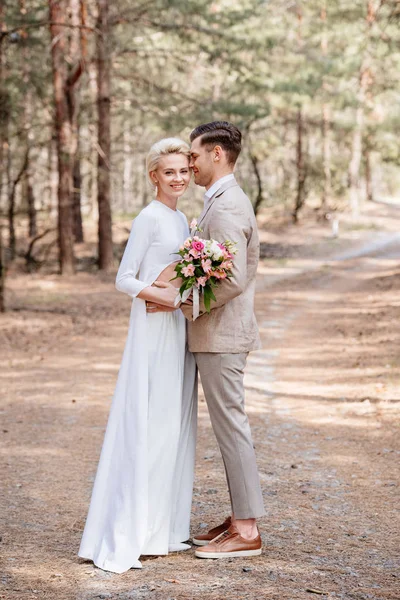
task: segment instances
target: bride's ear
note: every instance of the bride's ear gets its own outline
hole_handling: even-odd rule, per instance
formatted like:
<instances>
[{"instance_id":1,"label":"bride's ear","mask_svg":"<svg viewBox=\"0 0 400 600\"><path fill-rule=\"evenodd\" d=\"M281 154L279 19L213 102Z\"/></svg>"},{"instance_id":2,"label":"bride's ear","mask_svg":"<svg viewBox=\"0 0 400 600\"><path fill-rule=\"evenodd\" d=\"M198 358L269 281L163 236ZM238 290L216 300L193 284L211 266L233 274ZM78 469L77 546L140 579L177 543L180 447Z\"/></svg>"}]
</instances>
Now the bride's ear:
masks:
<instances>
[{"instance_id":1,"label":"bride's ear","mask_svg":"<svg viewBox=\"0 0 400 600\"><path fill-rule=\"evenodd\" d=\"M157 186L158 182L157 176L155 171L151 171L149 174L150 177L154 185Z\"/></svg>"}]
</instances>

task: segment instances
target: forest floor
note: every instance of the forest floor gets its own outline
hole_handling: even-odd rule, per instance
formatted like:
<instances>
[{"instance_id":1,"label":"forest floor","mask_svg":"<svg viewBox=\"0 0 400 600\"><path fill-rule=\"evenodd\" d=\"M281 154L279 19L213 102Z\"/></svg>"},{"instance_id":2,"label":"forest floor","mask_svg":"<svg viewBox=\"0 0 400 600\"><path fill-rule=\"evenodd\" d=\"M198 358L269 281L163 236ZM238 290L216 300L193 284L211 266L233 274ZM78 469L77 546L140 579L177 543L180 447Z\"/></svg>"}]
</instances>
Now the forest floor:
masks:
<instances>
[{"instance_id":1,"label":"forest floor","mask_svg":"<svg viewBox=\"0 0 400 600\"><path fill-rule=\"evenodd\" d=\"M264 348L250 355L246 374L247 408L252 427L267 512L259 524L264 543L262 557L211 561L196 559L192 551L144 560L142 569L115 576L76 557L128 325L129 299L114 290L114 276L80 272L74 279L42 273L27 275L15 270L8 277L7 313L0 316L1 378L1 542L0 599L89 600L104 598L123 600L311 600L318 597L359 600L392 600L400 598L399 480L400 459L400 355L399 351L400 283L399 208L373 204L356 226L344 218L339 239L331 239L329 227L308 221L297 226L264 226L256 307ZM209 423L204 398L199 410L199 432L192 523L193 533L219 523L230 512L222 462Z\"/></svg>"}]
</instances>

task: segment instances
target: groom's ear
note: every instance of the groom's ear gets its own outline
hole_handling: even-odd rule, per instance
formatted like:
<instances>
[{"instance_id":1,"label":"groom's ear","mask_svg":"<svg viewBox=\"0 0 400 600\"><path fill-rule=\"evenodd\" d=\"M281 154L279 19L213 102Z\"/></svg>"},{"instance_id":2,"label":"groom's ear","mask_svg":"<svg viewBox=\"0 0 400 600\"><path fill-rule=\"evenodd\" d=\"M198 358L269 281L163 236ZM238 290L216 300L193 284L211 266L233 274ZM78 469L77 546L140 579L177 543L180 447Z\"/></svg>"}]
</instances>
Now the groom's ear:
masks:
<instances>
[{"instance_id":1,"label":"groom's ear","mask_svg":"<svg viewBox=\"0 0 400 600\"><path fill-rule=\"evenodd\" d=\"M222 147L218 145L216 145L213 150L214 154L214 162L218 162L221 160L223 152Z\"/></svg>"}]
</instances>

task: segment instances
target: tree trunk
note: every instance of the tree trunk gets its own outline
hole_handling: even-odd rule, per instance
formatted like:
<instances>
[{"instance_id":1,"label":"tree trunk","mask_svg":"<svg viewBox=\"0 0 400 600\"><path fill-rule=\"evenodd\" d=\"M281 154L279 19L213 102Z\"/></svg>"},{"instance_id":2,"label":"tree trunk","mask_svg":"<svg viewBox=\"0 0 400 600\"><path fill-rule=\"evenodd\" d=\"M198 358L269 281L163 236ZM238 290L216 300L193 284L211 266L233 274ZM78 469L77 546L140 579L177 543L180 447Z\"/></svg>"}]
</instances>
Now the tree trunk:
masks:
<instances>
[{"instance_id":1,"label":"tree trunk","mask_svg":"<svg viewBox=\"0 0 400 600\"><path fill-rule=\"evenodd\" d=\"M126 100L125 105L126 112L125 117L125 124L123 130L123 159L124 163L123 170L123 204L122 209L124 213L128 213L132 205L133 186L132 185L132 171L134 162L133 157L132 139L131 126L129 117L130 109L130 102Z\"/></svg>"},{"instance_id":2,"label":"tree trunk","mask_svg":"<svg viewBox=\"0 0 400 600\"><path fill-rule=\"evenodd\" d=\"M17 186L26 173L29 157L29 151L27 148L24 160L19 172L14 180L12 180L11 173L11 151L9 146L8 151L7 171L8 177L8 212L9 234L9 248L11 261L16 257L16 246L15 225L14 221L15 213L15 199Z\"/></svg>"},{"instance_id":3,"label":"tree trunk","mask_svg":"<svg viewBox=\"0 0 400 600\"><path fill-rule=\"evenodd\" d=\"M5 312L5 267L3 247L2 236L2 228L0 225L0 313Z\"/></svg>"},{"instance_id":4,"label":"tree trunk","mask_svg":"<svg viewBox=\"0 0 400 600\"><path fill-rule=\"evenodd\" d=\"M33 237L37 235L37 227L36 216L35 201L33 189L29 175L27 175L27 185L26 189L28 210L29 226L29 237Z\"/></svg>"},{"instance_id":5,"label":"tree trunk","mask_svg":"<svg viewBox=\"0 0 400 600\"><path fill-rule=\"evenodd\" d=\"M349 180L350 188L349 192L350 204L353 218L357 218L360 212L359 191L359 175L362 153L362 140L364 120L364 93L363 88L361 85L359 99L359 105L356 111L355 127L353 135L352 150L352 154L349 169Z\"/></svg>"},{"instance_id":6,"label":"tree trunk","mask_svg":"<svg viewBox=\"0 0 400 600\"><path fill-rule=\"evenodd\" d=\"M23 44L22 55L23 64L22 68L24 85L26 90L24 106L24 120L25 140L27 156L27 162L26 175L24 189L24 194L26 202L28 217L28 229L29 237L33 237L37 234L35 204L32 182L31 149L34 143L34 137L32 129L33 99L30 84L30 74L29 49L27 44ZM21 19L26 15L26 0L19 0Z\"/></svg>"},{"instance_id":7,"label":"tree trunk","mask_svg":"<svg viewBox=\"0 0 400 600\"><path fill-rule=\"evenodd\" d=\"M83 229L81 207L81 167L80 163L79 148L75 156L73 176L73 209L74 213L73 218L73 224L74 236L75 242L79 243L83 243L84 240ZM78 140L79 138L79 131L78 133Z\"/></svg>"},{"instance_id":8,"label":"tree trunk","mask_svg":"<svg viewBox=\"0 0 400 600\"><path fill-rule=\"evenodd\" d=\"M57 140L57 136L54 128L53 134L48 147L48 159L49 185L49 195L50 193L48 209L51 217L57 218L58 212L58 182L59 178L58 167Z\"/></svg>"},{"instance_id":9,"label":"tree trunk","mask_svg":"<svg viewBox=\"0 0 400 600\"><path fill-rule=\"evenodd\" d=\"M88 126L90 139L90 165L89 188L89 197L91 218L96 222L98 219L98 207L97 200L98 192L97 188L98 180L98 172L97 129L97 115L94 114L97 109L97 67L93 63L88 67L89 79L89 88L91 104L91 108L90 121Z\"/></svg>"},{"instance_id":10,"label":"tree trunk","mask_svg":"<svg viewBox=\"0 0 400 600\"><path fill-rule=\"evenodd\" d=\"M9 103L7 91L3 85L3 48L2 44L3 38L0 38L0 203L2 194L4 174L3 170L5 142L9 111ZM0 224L0 313L5 312L5 261L3 249L3 235L1 223ZM0 25L3 21L4 17L4 2L0 0Z\"/></svg>"},{"instance_id":11,"label":"tree trunk","mask_svg":"<svg viewBox=\"0 0 400 600\"><path fill-rule=\"evenodd\" d=\"M110 199L111 184L110 173L111 144L110 115L110 93L111 63L108 46L109 27L108 18L108 0L98 0L97 45L97 73L98 95L97 99L98 115L98 209L99 213L98 226L98 251L99 269L108 270L112 267L113 263L112 229Z\"/></svg>"},{"instance_id":12,"label":"tree trunk","mask_svg":"<svg viewBox=\"0 0 400 600\"><path fill-rule=\"evenodd\" d=\"M6 152L7 152L6 162L7 182L7 189L8 207L7 211L8 223L8 240L9 256L11 261L15 259L16 253L15 217L15 190L12 179L12 167L11 154L10 141L8 137L8 131L7 133L7 139L5 143Z\"/></svg>"},{"instance_id":13,"label":"tree trunk","mask_svg":"<svg viewBox=\"0 0 400 600\"><path fill-rule=\"evenodd\" d=\"M323 167L324 177L322 199L321 208L324 210L329 210L330 199L331 195L331 157L330 134L330 108L328 104L324 103L322 112L323 122L322 128L323 142Z\"/></svg>"},{"instance_id":14,"label":"tree trunk","mask_svg":"<svg viewBox=\"0 0 400 600\"><path fill-rule=\"evenodd\" d=\"M74 89L75 84L80 77L84 67L84 51L86 40L84 31L80 26L85 24L84 12L85 8L82 0L70 0L71 18L71 23L73 27L70 34L70 47L69 56L70 62L73 67L69 76L67 88L69 96L72 100L70 103L70 115L72 132L73 156L73 226L74 240L79 243L83 242L83 231L81 209L81 180L79 132L79 116L80 102L79 91Z\"/></svg>"},{"instance_id":15,"label":"tree trunk","mask_svg":"<svg viewBox=\"0 0 400 600\"><path fill-rule=\"evenodd\" d=\"M55 102L55 124L57 144L59 182L58 187L58 224L59 246L59 258L60 270L62 274L75 274L75 260L73 246L72 215L73 154L72 139L72 132L67 92L67 65L65 59L67 52L67 28L65 27L68 7L66 0L49 0L49 16L50 22L52 65Z\"/></svg>"},{"instance_id":16,"label":"tree trunk","mask_svg":"<svg viewBox=\"0 0 400 600\"><path fill-rule=\"evenodd\" d=\"M255 215L257 215L264 198L263 195L262 181L259 169L259 163L258 159L254 154L250 152L250 158L257 181L257 194L256 199L253 206Z\"/></svg>"},{"instance_id":17,"label":"tree trunk","mask_svg":"<svg viewBox=\"0 0 400 600\"><path fill-rule=\"evenodd\" d=\"M323 211L329 210L330 199L331 195L331 155L330 132L331 111L330 106L326 100L329 92L325 76L323 78L322 86L323 90L324 100L322 108L322 142L323 164L323 172L324 176L322 196L321 207ZM327 2L324 0L323 6L321 10L322 35L321 42L321 53L326 59L328 52L327 17Z\"/></svg>"},{"instance_id":18,"label":"tree trunk","mask_svg":"<svg viewBox=\"0 0 400 600\"><path fill-rule=\"evenodd\" d=\"M297 115L297 136L296 157L297 179L297 191L294 209L292 213L293 220L296 224L298 220L298 214L304 203L305 181L305 170L303 146L303 121L302 108L299 107Z\"/></svg>"},{"instance_id":19,"label":"tree trunk","mask_svg":"<svg viewBox=\"0 0 400 600\"><path fill-rule=\"evenodd\" d=\"M4 61L3 42L4 38L0 36L0 204L2 199L3 185L6 179L4 166L6 161L4 160L7 148L6 145L8 137L7 133L8 129L8 124L10 116L10 100L8 91L3 81L4 73ZM0 0L0 29L3 29L2 24L4 21L4 15L5 9L4 2Z\"/></svg>"},{"instance_id":20,"label":"tree trunk","mask_svg":"<svg viewBox=\"0 0 400 600\"><path fill-rule=\"evenodd\" d=\"M366 195L367 201L373 202L374 198L372 180L372 173L371 162L370 149L367 144L364 149L365 170L366 186Z\"/></svg>"}]
</instances>

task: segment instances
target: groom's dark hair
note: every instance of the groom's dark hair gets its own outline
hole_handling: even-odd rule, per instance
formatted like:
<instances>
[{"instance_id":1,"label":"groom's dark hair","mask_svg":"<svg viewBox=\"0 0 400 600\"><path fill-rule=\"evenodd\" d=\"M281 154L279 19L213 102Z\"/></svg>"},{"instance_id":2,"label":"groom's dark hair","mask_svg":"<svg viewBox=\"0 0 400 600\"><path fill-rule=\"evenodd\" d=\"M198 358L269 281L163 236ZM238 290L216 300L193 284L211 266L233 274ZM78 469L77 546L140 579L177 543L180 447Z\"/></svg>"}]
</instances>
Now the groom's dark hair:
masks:
<instances>
[{"instance_id":1,"label":"groom's dark hair","mask_svg":"<svg viewBox=\"0 0 400 600\"><path fill-rule=\"evenodd\" d=\"M242 136L240 130L234 125L225 121L216 121L200 125L193 130L190 135L190 140L192 143L194 139L201 137L201 144L202 146L206 145L210 151L215 145L220 145L226 153L228 160L231 165L234 165L241 151L241 140Z\"/></svg>"}]
</instances>

